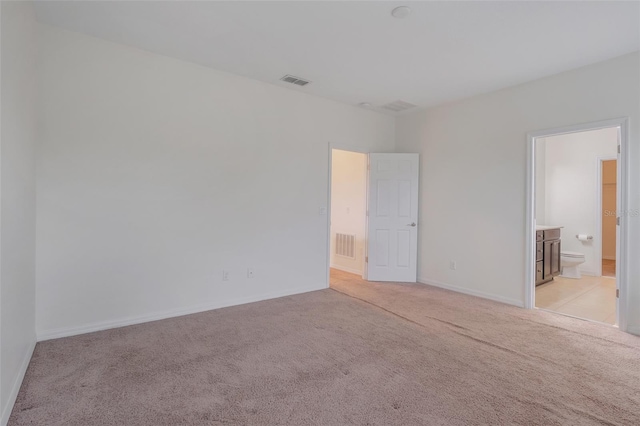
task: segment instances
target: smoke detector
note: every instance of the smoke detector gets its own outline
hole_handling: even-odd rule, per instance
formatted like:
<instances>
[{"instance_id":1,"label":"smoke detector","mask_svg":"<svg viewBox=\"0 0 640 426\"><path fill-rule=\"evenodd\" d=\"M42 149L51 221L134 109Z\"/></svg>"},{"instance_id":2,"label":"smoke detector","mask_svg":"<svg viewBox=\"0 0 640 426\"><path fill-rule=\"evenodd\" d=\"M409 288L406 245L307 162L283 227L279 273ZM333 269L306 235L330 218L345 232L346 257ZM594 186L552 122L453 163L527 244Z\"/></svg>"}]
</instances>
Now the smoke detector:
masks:
<instances>
[{"instance_id":1,"label":"smoke detector","mask_svg":"<svg viewBox=\"0 0 640 426\"><path fill-rule=\"evenodd\" d=\"M279 80L289 83L294 84L300 86L304 86L311 83L310 81L297 77L290 75L285 75Z\"/></svg>"}]
</instances>

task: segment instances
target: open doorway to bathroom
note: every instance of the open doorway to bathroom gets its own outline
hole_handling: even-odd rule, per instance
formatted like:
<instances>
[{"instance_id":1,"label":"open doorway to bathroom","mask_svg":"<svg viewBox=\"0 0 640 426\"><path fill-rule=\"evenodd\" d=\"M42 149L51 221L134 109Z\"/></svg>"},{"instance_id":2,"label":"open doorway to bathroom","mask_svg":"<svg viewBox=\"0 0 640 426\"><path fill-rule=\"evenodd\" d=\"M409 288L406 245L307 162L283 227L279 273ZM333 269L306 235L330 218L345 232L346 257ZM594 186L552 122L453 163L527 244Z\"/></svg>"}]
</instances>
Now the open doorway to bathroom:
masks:
<instances>
[{"instance_id":1,"label":"open doorway to bathroom","mask_svg":"<svg viewBox=\"0 0 640 426\"><path fill-rule=\"evenodd\" d=\"M617 159L620 142L620 126L610 126L581 131L565 132L537 137L533 146L534 164L533 180L535 189L533 195L534 223L535 307L567 315L612 325L618 324L618 284L616 280L616 256L619 235L617 227L619 163Z\"/></svg>"}]
</instances>

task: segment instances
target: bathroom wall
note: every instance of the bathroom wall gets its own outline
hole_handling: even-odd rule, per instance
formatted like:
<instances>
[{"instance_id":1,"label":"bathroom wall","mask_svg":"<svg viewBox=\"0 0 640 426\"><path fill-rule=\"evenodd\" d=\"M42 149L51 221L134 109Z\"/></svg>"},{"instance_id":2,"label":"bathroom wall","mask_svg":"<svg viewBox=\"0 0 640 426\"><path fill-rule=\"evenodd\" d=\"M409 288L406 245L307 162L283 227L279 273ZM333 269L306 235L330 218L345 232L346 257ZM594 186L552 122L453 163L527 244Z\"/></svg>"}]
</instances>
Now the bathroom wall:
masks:
<instances>
[{"instance_id":1,"label":"bathroom wall","mask_svg":"<svg viewBox=\"0 0 640 426\"><path fill-rule=\"evenodd\" d=\"M331 212L331 267L362 275L364 267L365 237L367 158L366 154L339 150L332 150ZM356 235L355 254L355 259L335 254L336 238L336 232Z\"/></svg>"},{"instance_id":2,"label":"bathroom wall","mask_svg":"<svg viewBox=\"0 0 640 426\"><path fill-rule=\"evenodd\" d=\"M545 139L538 139L535 144L535 218L537 224L545 224L545 187L546 189L545 180L545 160L546 146Z\"/></svg>"},{"instance_id":3,"label":"bathroom wall","mask_svg":"<svg viewBox=\"0 0 640 426\"><path fill-rule=\"evenodd\" d=\"M617 153L617 129L613 128L550 137L545 139L545 191L544 196L545 210L544 219L546 223L537 222L538 224L563 226L562 233L562 250L585 253L585 262L580 268L583 274L594 275L599 270L598 265L601 261L598 254L598 248L602 243L598 230L598 210L602 207L598 206L598 162L603 158L615 158ZM594 236L592 240L583 242L575 238L575 234L586 234Z\"/></svg>"},{"instance_id":4,"label":"bathroom wall","mask_svg":"<svg viewBox=\"0 0 640 426\"><path fill-rule=\"evenodd\" d=\"M603 161L602 166L602 259L616 260L616 217L615 213L616 209L617 185L617 160L612 160L608 161Z\"/></svg>"}]
</instances>

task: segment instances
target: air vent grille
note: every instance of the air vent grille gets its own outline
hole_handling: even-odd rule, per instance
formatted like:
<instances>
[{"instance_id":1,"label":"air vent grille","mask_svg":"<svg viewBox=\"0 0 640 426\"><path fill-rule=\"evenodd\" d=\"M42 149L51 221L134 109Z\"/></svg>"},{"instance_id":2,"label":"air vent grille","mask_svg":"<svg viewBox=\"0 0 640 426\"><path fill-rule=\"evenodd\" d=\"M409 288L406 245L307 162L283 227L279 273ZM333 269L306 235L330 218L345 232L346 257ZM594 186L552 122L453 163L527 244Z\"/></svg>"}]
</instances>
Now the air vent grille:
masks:
<instances>
[{"instance_id":1,"label":"air vent grille","mask_svg":"<svg viewBox=\"0 0 640 426\"><path fill-rule=\"evenodd\" d=\"M336 255L350 258L355 259L355 245L356 235L336 233L336 240L335 251Z\"/></svg>"},{"instance_id":2,"label":"air vent grille","mask_svg":"<svg viewBox=\"0 0 640 426\"><path fill-rule=\"evenodd\" d=\"M300 86L304 86L311 83L310 82L310 81L297 77L290 75L286 75L280 79L282 81Z\"/></svg>"},{"instance_id":3,"label":"air vent grille","mask_svg":"<svg viewBox=\"0 0 640 426\"><path fill-rule=\"evenodd\" d=\"M418 106L404 101L399 100L382 106L383 109L386 109L395 112L400 112L413 108L417 107Z\"/></svg>"}]
</instances>

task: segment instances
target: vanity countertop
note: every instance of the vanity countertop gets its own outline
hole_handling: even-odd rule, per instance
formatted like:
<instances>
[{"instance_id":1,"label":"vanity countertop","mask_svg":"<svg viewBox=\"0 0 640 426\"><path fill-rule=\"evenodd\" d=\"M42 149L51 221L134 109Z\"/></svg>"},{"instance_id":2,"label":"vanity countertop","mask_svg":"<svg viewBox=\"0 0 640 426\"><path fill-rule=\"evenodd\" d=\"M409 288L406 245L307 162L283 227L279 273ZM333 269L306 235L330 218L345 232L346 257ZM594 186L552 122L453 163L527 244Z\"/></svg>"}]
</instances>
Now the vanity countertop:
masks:
<instances>
[{"instance_id":1,"label":"vanity countertop","mask_svg":"<svg viewBox=\"0 0 640 426\"><path fill-rule=\"evenodd\" d=\"M564 227L562 226L550 226L540 225L536 225L536 231L542 230L559 229Z\"/></svg>"}]
</instances>

